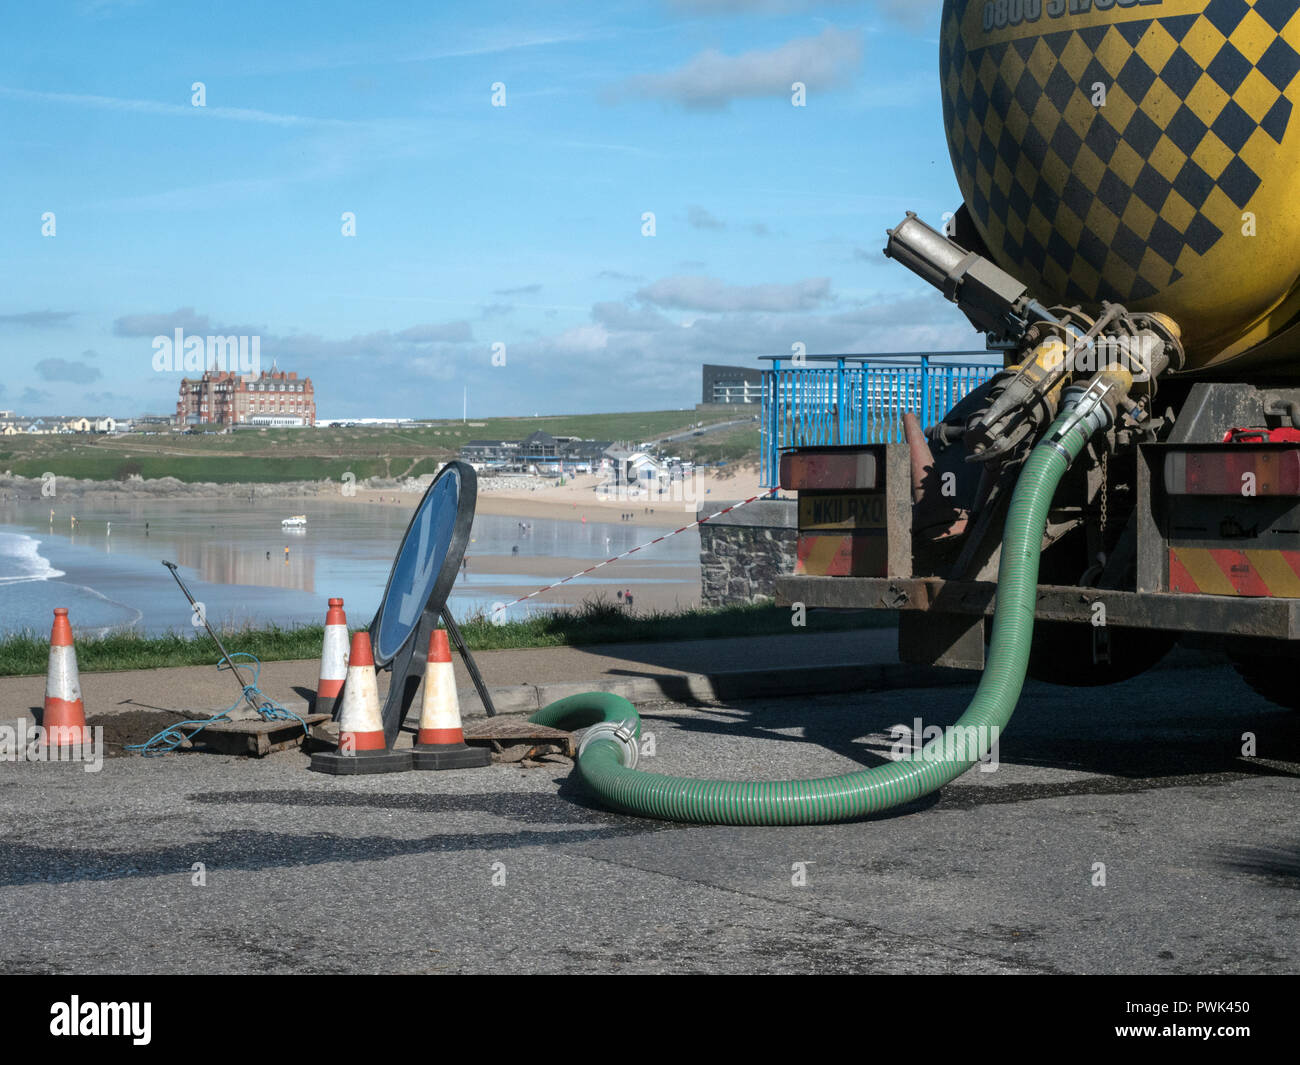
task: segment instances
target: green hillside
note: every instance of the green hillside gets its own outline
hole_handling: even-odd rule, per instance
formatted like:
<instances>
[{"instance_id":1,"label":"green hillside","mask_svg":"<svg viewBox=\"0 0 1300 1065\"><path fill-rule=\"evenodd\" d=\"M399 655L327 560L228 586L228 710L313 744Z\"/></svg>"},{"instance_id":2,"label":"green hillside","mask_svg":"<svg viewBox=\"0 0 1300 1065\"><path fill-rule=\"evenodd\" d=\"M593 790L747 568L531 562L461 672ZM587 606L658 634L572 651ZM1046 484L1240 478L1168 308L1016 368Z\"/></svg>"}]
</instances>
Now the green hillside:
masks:
<instances>
[{"instance_id":1,"label":"green hillside","mask_svg":"<svg viewBox=\"0 0 1300 1065\"><path fill-rule=\"evenodd\" d=\"M36 478L49 471L60 477L118 481L136 473L146 478L175 477L186 482L256 483L337 478L349 470L361 479L371 476L414 476L434 470L437 463L457 456L460 447L471 439L520 439L537 430L587 439L641 441L688 430L697 422L711 423L730 420L735 415L703 414L691 410L596 414L433 422L402 428L355 427L343 428L243 430L228 434L216 433L98 436L65 435L0 437L0 471ZM725 430L715 439L703 437L674 444L674 452L689 458L696 447L724 444L735 430Z\"/></svg>"}]
</instances>

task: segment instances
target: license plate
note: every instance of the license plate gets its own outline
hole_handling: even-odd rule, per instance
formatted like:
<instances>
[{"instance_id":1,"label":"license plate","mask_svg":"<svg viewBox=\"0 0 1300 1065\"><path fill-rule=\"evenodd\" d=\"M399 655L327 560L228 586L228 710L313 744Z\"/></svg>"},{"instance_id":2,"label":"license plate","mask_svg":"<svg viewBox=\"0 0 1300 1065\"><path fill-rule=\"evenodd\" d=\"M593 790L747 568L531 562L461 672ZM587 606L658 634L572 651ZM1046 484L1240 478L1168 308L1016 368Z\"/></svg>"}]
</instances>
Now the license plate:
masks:
<instances>
[{"instance_id":1,"label":"license plate","mask_svg":"<svg viewBox=\"0 0 1300 1065\"><path fill-rule=\"evenodd\" d=\"M814 494L802 493L799 498L799 527L800 531L871 529L882 529L886 527L886 503L884 494L851 493L847 494Z\"/></svg>"}]
</instances>

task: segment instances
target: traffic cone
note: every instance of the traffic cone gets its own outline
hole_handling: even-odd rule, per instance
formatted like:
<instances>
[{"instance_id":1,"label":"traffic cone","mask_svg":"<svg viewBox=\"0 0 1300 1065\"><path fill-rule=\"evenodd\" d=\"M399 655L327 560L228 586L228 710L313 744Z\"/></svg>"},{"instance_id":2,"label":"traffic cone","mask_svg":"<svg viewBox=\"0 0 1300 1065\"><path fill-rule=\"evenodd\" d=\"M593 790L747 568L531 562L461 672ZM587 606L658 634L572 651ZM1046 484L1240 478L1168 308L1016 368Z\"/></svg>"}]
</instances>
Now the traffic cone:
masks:
<instances>
[{"instance_id":1,"label":"traffic cone","mask_svg":"<svg viewBox=\"0 0 1300 1065\"><path fill-rule=\"evenodd\" d=\"M330 598L326 620L319 678L313 709L314 713L334 715L338 697L346 681L349 656L349 645L346 616L343 609L344 601L340 598Z\"/></svg>"},{"instance_id":2,"label":"traffic cone","mask_svg":"<svg viewBox=\"0 0 1300 1065\"><path fill-rule=\"evenodd\" d=\"M313 754L310 766L312 770L339 775L358 775L400 772L412 768L410 750L394 751L388 749L383 724L373 657L369 635L365 630L353 634L339 718L339 742L337 751Z\"/></svg>"},{"instance_id":3,"label":"traffic cone","mask_svg":"<svg viewBox=\"0 0 1300 1065\"><path fill-rule=\"evenodd\" d=\"M54 619L51 636L46 687L41 724L45 733L44 743L51 747L80 746L89 739L79 681L79 675L71 627L68 618L68 608L54 608Z\"/></svg>"},{"instance_id":4,"label":"traffic cone","mask_svg":"<svg viewBox=\"0 0 1300 1065\"><path fill-rule=\"evenodd\" d=\"M465 744L447 631L436 628L431 634L426 664L420 725L412 755L414 768L428 770L481 767L490 764L491 752L484 748L471 748Z\"/></svg>"}]
</instances>

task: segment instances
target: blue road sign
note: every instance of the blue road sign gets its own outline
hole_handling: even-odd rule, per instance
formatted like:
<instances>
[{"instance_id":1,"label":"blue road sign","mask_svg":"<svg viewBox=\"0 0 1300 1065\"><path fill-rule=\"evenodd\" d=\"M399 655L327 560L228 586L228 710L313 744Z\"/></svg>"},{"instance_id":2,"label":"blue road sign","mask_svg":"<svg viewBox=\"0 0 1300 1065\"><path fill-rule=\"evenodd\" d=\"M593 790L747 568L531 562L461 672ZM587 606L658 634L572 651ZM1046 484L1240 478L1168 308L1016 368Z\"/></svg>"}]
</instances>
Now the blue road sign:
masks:
<instances>
[{"instance_id":1,"label":"blue road sign","mask_svg":"<svg viewBox=\"0 0 1300 1065\"><path fill-rule=\"evenodd\" d=\"M476 478L472 467L454 461L444 467L426 493L410 523L399 548L380 608L371 627L375 664L383 666L395 659L413 636L425 611L440 614L456 577L469 535L476 499Z\"/></svg>"}]
</instances>

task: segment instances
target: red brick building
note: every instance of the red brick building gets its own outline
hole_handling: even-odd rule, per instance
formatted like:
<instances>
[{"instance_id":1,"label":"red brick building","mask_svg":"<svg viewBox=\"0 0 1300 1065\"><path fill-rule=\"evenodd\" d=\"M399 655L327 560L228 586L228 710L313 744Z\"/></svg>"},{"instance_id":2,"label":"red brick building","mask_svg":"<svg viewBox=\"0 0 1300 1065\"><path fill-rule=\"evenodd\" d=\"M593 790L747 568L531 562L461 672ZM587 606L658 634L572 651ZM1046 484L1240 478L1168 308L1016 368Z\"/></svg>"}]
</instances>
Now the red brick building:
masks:
<instances>
[{"instance_id":1,"label":"red brick building","mask_svg":"<svg viewBox=\"0 0 1300 1065\"><path fill-rule=\"evenodd\" d=\"M238 425L258 425L271 427L314 426L316 422L316 406L311 378L299 379L297 374L273 369L257 375L240 375L233 372L209 370L199 379L181 379L175 419L179 428L201 424Z\"/></svg>"}]
</instances>

